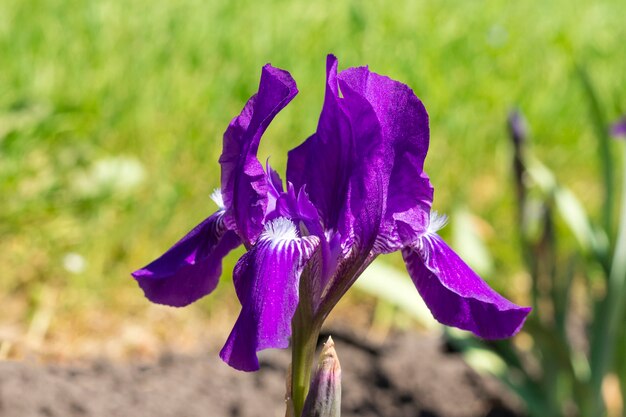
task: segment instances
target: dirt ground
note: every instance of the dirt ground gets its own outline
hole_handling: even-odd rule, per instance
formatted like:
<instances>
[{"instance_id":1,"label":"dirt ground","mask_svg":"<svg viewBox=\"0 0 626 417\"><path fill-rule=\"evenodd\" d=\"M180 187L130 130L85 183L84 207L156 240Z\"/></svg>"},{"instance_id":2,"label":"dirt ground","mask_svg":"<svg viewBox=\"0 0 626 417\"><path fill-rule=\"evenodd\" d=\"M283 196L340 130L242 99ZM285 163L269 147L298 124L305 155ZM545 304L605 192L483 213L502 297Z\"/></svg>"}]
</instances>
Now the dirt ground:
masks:
<instances>
[{"instance_id":1,"label":"dirt ground","mask_svg":"<svg viewBox=\"0 0 626 417\"><path fill-rule=\"evenodd\" d=\"M249 374L232 370L220 361L216 353L180 354L163 354L158 361L139 363L116 363L106 360L98 360L80 365L43 365L25 361L0 363L0 417L190 417L284 417L285 370L289 362L289 352L274 350L261 353L261 371ZM366 342L353 335L338 331L332 331L342 368L343 382L342 416L430 417L523 416L519 402L502 388L495 380L478 375L465 364L459 355L449 350L438 337L412 333L396 335L380 346Z\"/></svg>"}]
</instances>

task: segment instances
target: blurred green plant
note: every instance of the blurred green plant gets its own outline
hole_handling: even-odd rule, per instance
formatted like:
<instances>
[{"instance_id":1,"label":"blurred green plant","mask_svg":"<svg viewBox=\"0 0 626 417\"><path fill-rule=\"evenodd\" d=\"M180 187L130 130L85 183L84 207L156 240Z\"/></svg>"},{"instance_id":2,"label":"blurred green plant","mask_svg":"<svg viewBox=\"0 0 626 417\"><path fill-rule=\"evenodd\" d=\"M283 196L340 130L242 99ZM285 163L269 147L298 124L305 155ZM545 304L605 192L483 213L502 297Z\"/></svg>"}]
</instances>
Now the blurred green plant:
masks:
<instances>
[{"instance_id":1,"label":"blurred green plant","mask_svg":"<svg viewBox=\"0 0 626 417\"><path fill-rule=\"evenodd\" d=\"M533 309L520 335L514 339L499 341L481 341L459 330L445 329L449 342L463 353L468 363L479 370L493 373L522 398L531 416L602 416L607 414L604 383L612 376L619 382L622 400L622 415L626 416L626 214L626 141L617 144L611 140L606 116L594 86L584 67L578 66L576 71L589 105L590 119L597 137L597 165L602 177L603 197L600 216L591 216L573 192L561 184L554 173L537 157L530 146L528 125L520 112L512 111L508 123L513 148L512 167L515 188L519 247L530 282L528 297ZM425 307L419 299L407 299L409 282L388 271L389 267L374 264L370 275L364 275L356 287L379 296L383 305L393 305L431 328L434 323L424 319ZM455 246L477 271L488 276L492 270L493 260L468 209L457 209L453 216L453 233ZM614 154L618 145L623 153L621 202L616 189ZM619 207L617 219L613 213Z\"/></svg>"},{"instance_id":2,"label":"blurred green plant","mask_svg":"<svg viewBox=\"0 0 626 417\"><path fill-rule=\"evenodd\" d=\"M526 345L517 341L482 342L457 333L450 333L450 341L465 353L486 351L496 354L506 365L491 369L525 401L532 416L602 416L607 412L604 400L603 383L609 374L614 374L620 382L622 401L626 400L626 357L624 304L626 299L626 143L621 143L624 159L619 219L613 218L614 203L617 199L614 176L613 152L615 144L610 142L606 117L592 82L584 67L578 66L577 71L589 104L591 118L598 140L598 165L602 173L604 200L602 214L598 219L588 214L574 193L559 183L554 174L532 153L520 114L514 112L509 121L513 147L513 167L518 205L518 219L520 246L527 271L531 279L530 298L534 310L527 320L524 331L530 339ZM567 244L568 235L578 242L577 248ZM622 412L626 417L626 408Z\"/></svg>"}]
</instances>

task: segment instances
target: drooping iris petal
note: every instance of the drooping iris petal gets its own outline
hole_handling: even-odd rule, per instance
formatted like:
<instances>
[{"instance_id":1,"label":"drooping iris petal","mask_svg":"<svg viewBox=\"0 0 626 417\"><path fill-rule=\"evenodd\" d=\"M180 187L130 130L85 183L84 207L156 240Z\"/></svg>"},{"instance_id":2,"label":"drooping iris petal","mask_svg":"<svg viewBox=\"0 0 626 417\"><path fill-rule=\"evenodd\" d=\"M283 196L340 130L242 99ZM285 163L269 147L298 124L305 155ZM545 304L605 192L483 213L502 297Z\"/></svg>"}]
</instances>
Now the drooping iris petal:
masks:
<instances>
[{"instance_id":1,"label":"drooping iris petal","mask_svg":"<svg viewBox=\"0 0 626 417\"><path fill-rule=\"evenodd\" d=\"M385 211L378 244L376 250L380 252L392 252L411 242L424 233L428 224L429 213L433 197L433 189L428 177L423 171L423 167L429 144L429 126L428 115L422 103L407 85L372 72L366 67L344 69L339 75L339 85L345 97L359 96L371 106L379 123L383 138L379 152L384 155L380 166L375 167L383 178L385 189Z\"/></svg>"},{"instance_id":2,"label":"drooping iris petal","mask_svg":"<svg viewBox=\"0 0 626 417\"><path fill-rule=\"evenodd\" d=\"M222 167L222 192L226 209L225 221L229 228L236 231L246 244L254 243L263 228L267 208L268 178L256 156L261 137L264 132L277 113L289 103L297 93L296 83L288 72L273 67L268 64L263 67L258 93L249 100L239 116L232 120L224 135L222 155L219 160Z\"/></svg>"},{"instance_id":3,"label":"drooping iris petal","mask_svg":"<svg viewBox=\"0 0 626 417\"><path fill-rule=\"evenodd\" d=\"M531 309L515 305L494 291L436 234L427 234L422 237L417 246L403 249L403 256L409 273L419 292L435 318L443 324L470 331L484 339L494 339L510 337L519 331Z\"/></svg>"},{"instance_id":4,"label":"drooping iris petal","mask_svg":"<svg viewBox=\"0 0 626 417\"><path fill-rule=\"evenodd\" d=\"M224 226L222 209L203 221L160 257L145 267L132 273L149 300L156 303L179 307L187 305L210 293L215 289L222 271L222 259L232 250L239 246L241 242L237 235Z\"/></svg>"},{"instance_id":5,"label":"drooping iris petal","mask_svg":"<svg viewBox=\"0 0 626 417\"><path fill-rule=\"evenodd\" d=\"M220 354L221 358L232 367L245 371L252 371L260 369L256 353L261 350L269 348L287 348L291 331L291 321L298 304L299 277L304 265L314 252L320 240L314 236L299 237L295 226L290 220L281 217L269 222L253 248L240 259L235 268L233 278L238 297L242 305L242 310L232 331Z\"/></svg>"}]
</instances>

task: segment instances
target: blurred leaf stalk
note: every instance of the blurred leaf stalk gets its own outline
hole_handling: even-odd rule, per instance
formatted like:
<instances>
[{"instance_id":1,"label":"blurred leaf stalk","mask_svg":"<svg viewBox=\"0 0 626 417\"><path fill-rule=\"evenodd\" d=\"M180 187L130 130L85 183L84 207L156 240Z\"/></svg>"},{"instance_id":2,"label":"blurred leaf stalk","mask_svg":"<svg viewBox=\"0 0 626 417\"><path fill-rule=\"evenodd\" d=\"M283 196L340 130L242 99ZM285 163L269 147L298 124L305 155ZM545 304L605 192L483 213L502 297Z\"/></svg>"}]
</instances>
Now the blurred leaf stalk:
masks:
<instances>
[{"instance_id":1,"label":"blurred leaf stalk","mask_svg":"<svg viewBox=\"0 0 626 417\"><path fill-rule=\"evenodd\" d=\"M608 384L618 379L622 400L622 416L626 413L626 141L612 142L605 115L589 76L582 66L577 71L589 105L591 119L598 142L597 162L601 172L604 199L600 218L589 215L572 192L557 181L555 175L533 153L529 145L528 129L523 116L517 111L511 111L508 121L509 132L513 148L512 168L517 202L517 223L523 260L531 281L529 290L533 311L526 323L524 336L515 340L484 342L451 335L452 342L464 352L495 353L506 365L492 370L524 400L529 414L533 416L602 416L607 414L606 393ZM621 195L616 195L614 153L618 145L623 155ZM567 237L567 233L555 233L564 226L578 243L573 248L558 239ZM615 211L616 198L621 198L617 215Z\"/></svg>"}]
</instances>

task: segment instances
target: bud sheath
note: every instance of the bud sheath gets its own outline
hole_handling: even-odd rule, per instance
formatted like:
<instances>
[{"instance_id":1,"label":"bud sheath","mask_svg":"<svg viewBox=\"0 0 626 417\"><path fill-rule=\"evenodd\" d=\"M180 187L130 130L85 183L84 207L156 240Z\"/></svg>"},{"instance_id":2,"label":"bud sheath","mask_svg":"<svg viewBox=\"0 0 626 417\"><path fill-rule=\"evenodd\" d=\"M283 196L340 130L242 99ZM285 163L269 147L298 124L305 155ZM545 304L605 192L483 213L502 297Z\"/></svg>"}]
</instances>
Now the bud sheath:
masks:
<instances>
[{"instance_id":1,"label":"bud sheath","mask_svg":"<svg viewBox=\"0 0 626 417\"><path fill-rule=\"evenodd\" d=\"M334 342L330 336L328 340L324 345L318 363L317 369L312 380L310 390L305 402L302 417L340 417L341 389L341 370L339 361L334 346Z\"/></svg>"}]
</instances>

